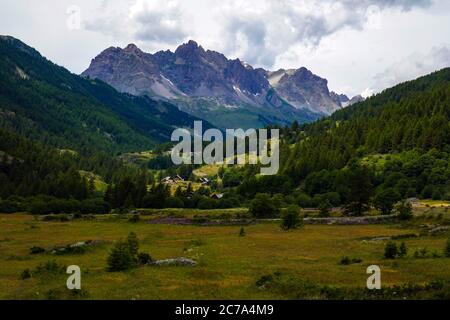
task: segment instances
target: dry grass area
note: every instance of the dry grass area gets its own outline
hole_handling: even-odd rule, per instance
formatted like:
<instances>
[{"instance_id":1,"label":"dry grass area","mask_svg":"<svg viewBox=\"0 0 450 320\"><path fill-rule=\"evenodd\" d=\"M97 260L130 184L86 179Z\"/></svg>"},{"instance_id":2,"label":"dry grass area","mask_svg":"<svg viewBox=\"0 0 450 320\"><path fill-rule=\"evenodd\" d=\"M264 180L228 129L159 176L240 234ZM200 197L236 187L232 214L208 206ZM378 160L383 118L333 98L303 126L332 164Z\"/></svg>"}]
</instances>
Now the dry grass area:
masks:
<instances>
[{"instance_id":1,"label":"dry grass area","mask_svg":"<svg viewBox=\"0 0 450 320\"><path fill-rule=\"evenodd\" d=\"M410 282L425 283L437 278L450 279L450 258L414 258L412 253L415 249L427 247L429 251L443 252L447 235L418 237L405 240L410 252L407 258L392 260L383 260L384 241L365 241L366 238L398 235L418 232L417 227L394 225L335 226L309 225L294 231L282 231L276 223L259 224L245 227L246 236L238 237L240 227L218 226L194 226L154 225L143 222L131 223L126 220L111 216L105 216L90 220L75 220L68 222L44 222L29 215L16 214L12 215L0 215L0 299L18 298L26 299L69 298L65 286L66 274L34 276L30 279L22 280L19 275L26 268L33 269L41 263L54 260L63 265L80 265L82 272L82 286L85 294L84 298L99 299L242 299L284 298L277 293L259 288L254 284L261 276L275 272L287 273L321 284L349 287L364 287L367 278L366 267L372 264L381 265L383 286ZM197 267L142 267L126 272L112 273L106 271L106 260L113 242L126 236L131 230L137 234L141 243L141 250L150 253L153 258L161 259L185 256L199 261ZM88 240L103 240L107 243L89 249L83 254L56 256L50 253L30 254L30 247L37 246L46 248L56 245L65 245ZM361 263L345 266L338 264L343 255L362 259Z\"/></svg>"}]
</instances>

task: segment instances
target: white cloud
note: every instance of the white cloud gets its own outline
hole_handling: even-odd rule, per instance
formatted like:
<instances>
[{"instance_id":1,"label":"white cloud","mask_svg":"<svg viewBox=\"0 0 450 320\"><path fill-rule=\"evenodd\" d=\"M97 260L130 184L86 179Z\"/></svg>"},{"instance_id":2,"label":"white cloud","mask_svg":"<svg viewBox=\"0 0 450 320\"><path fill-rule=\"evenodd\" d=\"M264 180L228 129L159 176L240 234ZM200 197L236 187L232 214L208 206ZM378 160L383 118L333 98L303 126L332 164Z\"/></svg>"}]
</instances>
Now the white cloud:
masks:
<instances>
[{"instance_id":1,"label":"white cloud","mask_svg":"<svg viewBox=\"0 0 450 320\"><path fill-rule=\"evenodd\" d=\"M328 0L317 1L313 0L298 1L294 0L259 0L256 7L254 2L234 0L228 2L217 9L221 16L222 36L224 38L225 50L234 55L239 55L247 61L266 67L272 67L278 58L295 46L300 44L305 48L318 46L323 38L346 28L362 29L366 27L371 28L379 28L380 22L381 11L388 8L395 8L406 11L416 6L424 7L430 5L430 0L407 1L403 0L367 0L363 1L349 0L336 1Z\"/></svg>"},{"instance_id":2,"label":"white cloud","mask_svg":"<svg viewBox=\"0 0 450 320\"><path fill-rule=\"evenodd\" d=\"M395 34L396 23L395 19L407 15L415 9L427 8L433 5L430 0L275 0L256 0L252 1L234 0L225 1L219 0L129 0L125 1L112 0L104 2L102 8L87 22L87 29L105 34L123 43L136 42L145 49L150 50L173 49L189 38L194 39L206 48L219 51L232 58L239 58L256 67L271 69L282 67L287 68L309 67L314 72L330 80L331 88L339 92L344 92L352 96L361 93L366 97L381 89L432 69L445 63L432 59L427 66L409 65L396 63L388 72L380 73L375 66L384 64L384 68L401 54L401 50L392 51L389 58L385 56L387 42L382 44L378 35L385 35L388 40L391 31ZM351 37L356 38L356 42L346 43ZM375 41L380 42L380 47L374 48ZM373 72L365 76L360 75L366 72ZM357 47L368 45L367 49ZM366 83L359 83L362 79Z\"/></svg>"},{"instance_id":3,"label":"white cloud","mask_svg":"<svg viewBox=\"0 0 450 320\"><path fill-rule=\"evenodd\" d=\"M375 93L373 89L369 88L366 88L361 94L362 97L367 98L371 96Z\"/></svg>"},{"instance_id":4,"label":"white cloud","mask_svg":"<svg viewBox=\"0 0 450 320\"><path fill-rule=\"evenodd\" d=\"M179 0L144 0L124 1L113 0L108 2L104 2L100 8L87 21L85 25L87 30L99 32L125 42L137 42L145 45L148 47L157 47L168 46L180 43L186 39L190 29L190 21L189 16L183 11Z\"/></svg>"},{"instance_id":5,"label":"white cloud","mask_svg":"<svg viewBox=\"0 0 450 320\"><path fill-rule=\"evenodd\" d=\"M374 78L374 84L371 90L377 92L381 91L385 88L390 87L402 82L414 79L418 77L450 66L450 50L446 45L441 47L433 47L428 53L414 53L402 59L391 65L382 72L375 75Z\"/></svg>"},{"instance_id":6,"label":"white cloud","mask_svg":"<svg viewBox=\"0 0 450 320\"><path fill-rule=\"evenodd\" d=\"M268 68L273 67L277 59L294 47L300 45L307 48L316 48L323 38L346 28L361 29L365 27L379 28L381 11L389 7L406 11L416 6L425 7L430 4L430 0L343 0L339 1L329 0L258 0L253 1L231 0L227 1L215 0L193 0L189 1L169 0L137 0L128 3L128 10L113 11L119 1L114 0L106 5L113 10L102 9L87 25L87 29L119 37L128 37L130 41L144 42L147 47L155 47L165 44L171 47L191 37L202 44L213 43L226 54L240 58L252 64ZM216 39L207 36L211 29L216 30ZM198 10L200 6L205 6L207 10Z\"/></svg>"},{"instance_id":7,"label":"white cloud","mask_svg":"<svg viewBox=\"0 0 450 320\"><path fill-rule=\"evenodd\" d=\"M254 66L274 69L307 67L320 76L328 79L330 89L353 96L362 92L367 88L377 90L446 65L445 59L439 59L439 52L429 57L427 52L432 48L450 48L449 32L450 28L450 1L446 0L242 0L60 0L42 0L37 2L26 0L1 0L0 5L0 28L3 33L18 37L34 47L50 59L77 73L83 72L93 57L108 46L125 46L132 41L148 52L175 48L188 39L194 39L205 48L222 52L231 58L239 58ZM66 26L66 9L73 4L80 6L82 15L82 30L69 31ZM422 62L408 65L403 60ZM393 74L381 71L391 69Z\"/></svg>"},{"instance_id":8,"label":"white cloud","mask_svg":"<svg viewBox=\"0 0 450 320\"><path fill-rule=\"evenodd\" d=\"M129 21L134 24L135 32L134 36L141 41L154 41L158 43L174 43L183 41L187 35L187 31L189 28L189 21L183 12L178 1L172 0L154 0L150 1L142 0L137 0L135 4L130 7Z\"/></svg>"}]
</instances>

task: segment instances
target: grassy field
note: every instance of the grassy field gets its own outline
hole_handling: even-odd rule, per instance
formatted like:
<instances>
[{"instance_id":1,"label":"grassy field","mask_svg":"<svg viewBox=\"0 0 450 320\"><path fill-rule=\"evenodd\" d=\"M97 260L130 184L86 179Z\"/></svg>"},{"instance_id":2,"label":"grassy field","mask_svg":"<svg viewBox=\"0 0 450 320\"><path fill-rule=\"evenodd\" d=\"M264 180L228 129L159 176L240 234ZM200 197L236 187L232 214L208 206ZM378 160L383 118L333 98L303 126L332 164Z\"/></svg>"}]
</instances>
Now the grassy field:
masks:
<instances>
[{"instance_id":1,"label":"grassy field","mask_svg":"<svg viewBox=\"0 0 450 320\"><path fill-rule=\"evenodd\" d=\"M408 283L424 284L436 279L450 279L450 258L414 258L413 251L426 247L429 252L438 252L442 255L449 232L433 236L427 235L403 240L409 249L408 257L394 260L383 259L385 241L367 241L372 237L392 236L422 232L419 225L435 223L422 217L415 223L407 226L398 224L378 225L357 225L349 226L307 225L301 229L287 232L280 229L277 223L268 223L245 226L246 236L239 237L239 226L201 226L153 225L145 222L131 223L125 218L109 215L90 220L74 220L67 222L45 222L29 214L0 215L0 299L61 299L76 298L99 299L263 299L267 298L282 299L293 297L288 292L256 286L256 282L264 276L276 273L318 284L346 288L364 288L367 278L366 267L373 264L380 265L382 272L382 283L384 287ZM126 236L131 230L137 234L143 251L150 253L154 259L185 257L195 259L199 264L194 267L163 267L147 266L124 272L106 272L106 261L113 242ZM64 288L67 276L63 273L35 275L30 279L22 280L20 276L24 269L34 270L39 264L54 260L62 265L79 265L82 271L82 294L74 295ZM90 248L83 254L57 256L50 253L30 254L30 248L36 246L47 248L57 245L65 245L88 240L102 240L102 244ZM362 259L361 263L345 266L338 263L343 256Z\"/></svg>"}]
</instances>

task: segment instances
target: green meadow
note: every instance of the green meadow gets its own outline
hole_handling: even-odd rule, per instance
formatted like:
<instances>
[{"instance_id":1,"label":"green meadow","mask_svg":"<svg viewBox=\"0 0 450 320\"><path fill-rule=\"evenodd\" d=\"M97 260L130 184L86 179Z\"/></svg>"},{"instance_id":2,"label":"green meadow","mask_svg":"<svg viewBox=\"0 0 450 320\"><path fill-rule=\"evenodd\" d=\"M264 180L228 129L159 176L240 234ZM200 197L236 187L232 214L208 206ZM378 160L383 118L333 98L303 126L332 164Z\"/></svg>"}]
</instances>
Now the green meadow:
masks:
<instances>
[{"instance_id":1,"label":"green meadow","mask_svg":"<svg viewBox=\"0 0 450 320\"><path fill-rule=\"evenodd\" d=\"M141 213L141 221L133 223L129 221L127 215L104 215L61 222L57 221L45 221L41 217L24 214L0 214L0 299L252 299L325 298L317 288L322 287L341 290L364 290L368 276L365 269L370 265L380 265L382 288L411 285L427 286L434 281L448 282L450 278L450 258L445 258L443 254L449 231L433 234L428 232L436 225L448 224L448 210L437 208L437 215L420 213L412 222L369 225L306 225L302 228L284 232L275 221L244 226L246 236L239 236L240 226L211 226L155 224L148 223L155 214L173 216L173 212L167 211ZM135 232L140 242L140 251L149 253L156 260L183 257L195 260L198 264L192 267L180 266L143 266L124 272L107 272L107 258L114 242L127 236L131 232ZM82 290L73 292L65 288L67 276L64 271L38 273L36 267L49 261L55 261L59 266L77 265L81 267ZM30 247L49 248L93 239L97 244L78 254L56 255L49 252L30 254ZM383 257L386 241L375 238L394 237L396 243L405 242L409 252L406 257L388 260ZM344 256L360 259L361 262L345 265L339 263ZM31 278L22 279L21 273L28 268L32 274ZM425 250L427 254L420 257L413 253ZM187 212L185 216L195 216L196 212Z\"/></svg>"}]
</instances>

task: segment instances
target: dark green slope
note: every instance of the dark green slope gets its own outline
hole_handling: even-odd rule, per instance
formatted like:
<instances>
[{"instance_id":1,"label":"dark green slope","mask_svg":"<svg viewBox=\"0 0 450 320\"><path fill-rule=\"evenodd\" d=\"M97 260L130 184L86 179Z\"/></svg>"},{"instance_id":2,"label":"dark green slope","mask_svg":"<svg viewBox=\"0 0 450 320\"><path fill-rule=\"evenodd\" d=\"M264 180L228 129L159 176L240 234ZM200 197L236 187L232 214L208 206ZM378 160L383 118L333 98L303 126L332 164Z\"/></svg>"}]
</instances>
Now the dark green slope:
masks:
<instances>
[{"instance_id":1,"label":"dark green slope","mask_svg":"<svg viewBox=\"0 0 450 320\"><path fill-rule=\"evenodd\" d=\"M120 93L105 83L79 77L45 59L36 51L15 38L0 36L0 126L8 127L26 136L60 148L69 148L81 150L117 152L135 150L148 149L157 143L169 140L174 127L191 127L195 118L181 111L170 103L156 101L145 97L136 97Z\"/></svg>"},{"instance_id":2,"label":"dark green slope","mask_svg":"<svg viewBox=\"0 0 450 320\"><path fill-rule=\"evenodd\" d=\"M331 117L303 127L296 144L292 151L285 155L284 170L299 178L305 177L311 172L323 169L338 169L346 165L351 158L378 153L391 153L417 149L426 151L434 148L443 151L448 150L450 143L450 69L444 69L413 81L407 82L386 90L381 93L362 102L334 113Z\"/></svg>"}]
</instances>

